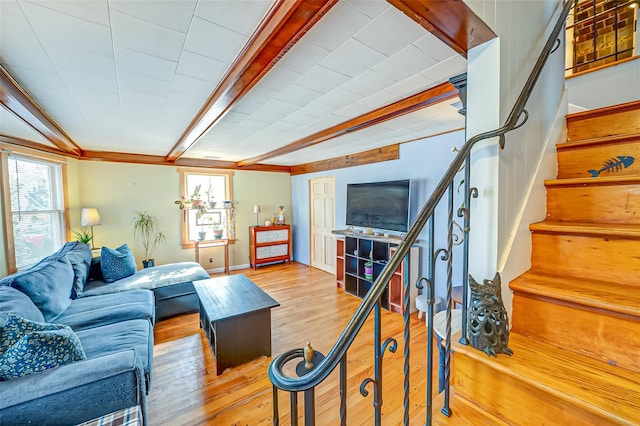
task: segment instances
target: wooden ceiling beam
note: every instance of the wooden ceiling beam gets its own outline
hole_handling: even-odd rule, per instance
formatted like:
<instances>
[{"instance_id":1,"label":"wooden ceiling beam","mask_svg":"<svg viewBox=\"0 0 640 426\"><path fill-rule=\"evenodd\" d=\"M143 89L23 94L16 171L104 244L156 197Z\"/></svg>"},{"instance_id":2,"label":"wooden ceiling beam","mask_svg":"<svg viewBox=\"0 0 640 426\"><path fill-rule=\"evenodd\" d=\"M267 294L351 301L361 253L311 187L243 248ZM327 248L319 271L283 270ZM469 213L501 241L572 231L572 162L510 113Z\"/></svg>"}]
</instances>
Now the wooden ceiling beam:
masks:
<instances>
[{"instance_id":1,"label":"wooden ceiling beam","mask_svg":"<svg viewBox=\"0 0 640 426\"><path fill-rule=\"evenodd\" d=\"M298 150L303 149L328 140L337 137L375 125L453 98L457 97L458 93L454 86L446 82L399 101L377 109L315 133L279 148L263 154L237 162L242 167L248 166L270 158L278 157Z\"/></svg>"},{"instance_id":2,"label":"wooden ceiling beam","mask_svg":"<svg viewBox=\"0 0 640 426\"><path fill-rule=\"evenodd\" d=\"M181 136L166 158L169 162L177 160L242 98L309 29L318 22L323 15L336 4L339 0L277 0L270 9L266 16L220 82L212 94Z\"/></svg>"},{"instance_id":3,"label":"wooden ceiling beam","mask_svg":"<svg viewBox=\"0 0 640 426\"><path fill-rule=\"evenodd\" d=\"M341 168L351 167L399 159L399 144L395 144L343 156L315 162L297 165L291 167L291 175L295 175L326 171Z\"/></svg>"},{"instance_id":4,"label":"wooden ceiling beam","mask_svg":"<svg viewBox=\"0 0 640 426\"><path fill-rule=\"evenodd\" d=\"M466 58L468 50L496 37L495 33L461 0L386 0L392 5L433 34L458 53Z\"/></svg>"},{"instance_id":5,"label":"wooden ceiling beam","mask_svg":"<svg viewBox=\"0 0 640 426\"><path fill-rule=\"evenodd\" d=\"M78 158L77 155L66 152L54 147L31 141L16 137L3 134L0 134L0 142L4 142L13 145L29 149L47 153L54 154L66 157Z\"/></svg>"},{"instance_id":6,"label":"wooden ceiling beam","mask_svg":"<svg viewBox=\"0 0 640 426\"><path fill-rule=\"evenodd\" d=\"M81 149L35 102L28 93L24 91L16 81L9 74L4 67L0 66L0 103L8 110L14 114L26 124L53 144L62 151L71 155L76 156L80 154Z\"/></svg>"}]
</instances>

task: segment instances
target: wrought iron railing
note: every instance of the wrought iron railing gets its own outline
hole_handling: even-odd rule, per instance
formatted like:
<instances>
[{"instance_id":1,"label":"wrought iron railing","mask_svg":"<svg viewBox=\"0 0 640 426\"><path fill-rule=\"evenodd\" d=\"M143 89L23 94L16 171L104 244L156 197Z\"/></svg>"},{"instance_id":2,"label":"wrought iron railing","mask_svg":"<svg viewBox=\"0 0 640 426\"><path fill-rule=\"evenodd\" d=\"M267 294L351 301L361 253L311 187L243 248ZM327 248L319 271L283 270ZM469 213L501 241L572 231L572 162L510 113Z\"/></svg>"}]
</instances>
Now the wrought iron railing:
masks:
<instances>
[{"instance_id":1,"label":"wrought iron railing","mask_svg":"<svg viewBox=\"0 0 640 426\"><path fill-rule=\"evenodd\" d=\"M564 29L566 19L575 0L570 0L563 4L562 11L536 63L504 125L497 129L479 134L469 139L459 151L394 254L373 284L329 352L323 357L313 353L310 348L290 350L275 357L269 367L268 373L273 385L273 425L279 425L278 390L289 391L291 425L296 426L298 422L298 407L297 392L304 392L304 413L305 425L315 425L315 408L314 399L315 389L339 364L340 368L340 417L342 426L347 424L346 390L347 386L347 351L373 309L374 315L374 377L363 380L360 390L365 397L368 393L365 388L370 382L373 386L374 423L380 426L382 411L382 359L387 350L395 352L398 343L391 338L381 342L380 298L391 278L409 252L424 227L428 224L429 239L428 244L429 255L428 276L419 280L416 285L426 285L425 291L429 302L427 315L428 327L426 368L427 374L426 409L425 418L427 426L431 424L432 415L433 349L433 330L435 275L435 266L438 258L447 262L446 339L444 378L444 405L441 411L447 415L451 414L449 403L450 376L452 275L454 235L454 182L457 174L464 169L464 201L457 213L463 220L463 237L464 242L462 268L464 284L462 294L462 332L461 343L467 344L466 316L468 279L468 241L471 198L476 195L476 190L470 186L471 149L480 141L498 137L500 146L504 148L506 133L523 125L529 117L525 107L548 57L560 46L559 36ZM404 311L404 424L409 425L409 351L410 345L409 308ZM447 247L435 250L434 242L435 220L434 211L447 193ZM304 369L301 362L297 371L298 377L290 377L283 372L285 364L296 359L305 359L313 364L312 368ZM458 88L461 99L466 106L466 77L459 76L450 81ZM405 306L409 307L409 281L408 274L405 278Z\"/></svg>"}]
</instances>

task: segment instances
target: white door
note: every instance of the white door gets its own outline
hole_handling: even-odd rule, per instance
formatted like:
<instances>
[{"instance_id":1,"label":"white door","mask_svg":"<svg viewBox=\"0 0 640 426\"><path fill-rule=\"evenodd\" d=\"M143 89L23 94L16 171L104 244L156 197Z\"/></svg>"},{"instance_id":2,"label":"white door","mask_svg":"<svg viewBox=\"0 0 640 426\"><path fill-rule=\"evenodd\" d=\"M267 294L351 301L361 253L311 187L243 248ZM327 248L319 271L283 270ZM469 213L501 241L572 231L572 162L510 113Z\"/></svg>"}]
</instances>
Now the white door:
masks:
<instances>
[{"instance_id":1,"label":"white door","mask_svg":"<svg viewBox=\"0 0 640 426\"><path fill-rule=\"evenodd\" d=\"M321 178L310 179L309 183L310 205L310 259L311 266L325 271L331 273L335 273L336 251L336 245L335 236L331 232L335 227L335 177L323 177Z\"/></svg>"}]
</instances>

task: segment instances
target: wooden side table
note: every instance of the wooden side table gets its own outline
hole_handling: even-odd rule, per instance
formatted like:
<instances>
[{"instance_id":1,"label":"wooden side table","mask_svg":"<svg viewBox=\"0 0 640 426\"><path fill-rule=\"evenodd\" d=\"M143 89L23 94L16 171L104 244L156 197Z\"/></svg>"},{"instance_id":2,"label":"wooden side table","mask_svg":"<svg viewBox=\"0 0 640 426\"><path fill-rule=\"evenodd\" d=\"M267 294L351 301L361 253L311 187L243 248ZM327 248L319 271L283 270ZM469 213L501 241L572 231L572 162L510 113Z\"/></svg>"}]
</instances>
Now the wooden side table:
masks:
<instances>
[{"instance_id":1,"label":"wooden side table","mask_svg":"<svg viewBox=\"0 0 640 426\"><path fill-rule=\"evenodd\" d=\"M229 251L228 240L223 240L203 242L199 241L194 241L195 251L195 259L196 263L200 263L199 256L200 258L200 249L204 248L217 247L224 247L224 270L225 274L229 275Z\"/></svg>"}]
</instances>

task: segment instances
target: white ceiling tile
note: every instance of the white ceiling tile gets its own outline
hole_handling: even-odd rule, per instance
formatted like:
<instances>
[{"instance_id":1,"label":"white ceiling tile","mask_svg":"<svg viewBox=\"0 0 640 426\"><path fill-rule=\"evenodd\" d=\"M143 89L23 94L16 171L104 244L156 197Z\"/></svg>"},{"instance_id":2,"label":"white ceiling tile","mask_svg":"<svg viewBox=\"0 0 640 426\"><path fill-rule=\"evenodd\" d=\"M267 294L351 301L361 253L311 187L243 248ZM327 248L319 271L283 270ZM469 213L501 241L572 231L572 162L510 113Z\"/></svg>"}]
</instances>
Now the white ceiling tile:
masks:
<instances>
[{"instance_id":1,"label":"white ceiling tile","mask_svg":"<svg viewBox=\"0 0 640 426\"><path fill-rule=\"evenodd\" d=\"M385 89L388 92L401 97L406 97L417 93L425 90L430 87L434 85L434 82L421 74L415 74L401 81L390 86Z\"/></svg>"},{"instance_id":2,"label":"white ceiling tile","mask_svg":"<svg viewBox=\"0 0 640 426\"><path fill-rule=\"evenodd\" d=\"M250 115L234 111L229 111L225 116L223 120L224 121L232 123L238 123L242 121Z\"/></svg>"},{"instance_id":3,"label":"white ceiling tile","mask_svg":"<svg viewBox=\"0 0 640 426\"><path fill-rule=\"evenodd\" d=\"M184 33L174 30L136 18L112 9L111 17L114 44L151 55L175 61L179 59L186 36Z\"/></svg>"},{"instance_id":4,"label":"white ceiling tile","mask_svg":"<svg viewBox=\"0 0 640 426\"><path fill-rule=\"evenodd\" d=\"M3 18L6 16L8 16L20 18L25 17L17 1L15 0L5 0L0 3L0 17Z\"/></svg>"},{"instance_id":5,"label":"white ceiling tile","mask_svg":"<svg viewBox=\"0 0 640 426\"><path fill-rule=\"evenodd\" d=\"M459 56L456 52L432 34L426 31L420 39L416 40L413 44L425 53L439 61L443 61L453 56Z\"/></svg>"},{"instance_id":6,"label":"white ceiling tile","mask_svg":"<svg viewBox=\"0 0 640 426\"><path fill-rule=\"evenodd\" d=\"M0 134L11 136L44 144L49 145L53 144L45 138L39 133L29 126L20 118L2 106L0 108Z\"/></svg>"},{"instance_id":7,"label":"white ceiling tile","mask_svg":"<svg viewBox=\"0 0 640 426\"><path fill-rule=\"evenodd\" d=\"M383 62L373 68L374 71L396 81L401 81L412 75L424 70L436 64L437 60L429 56L413 45L409 45Z\"/></svg>"},{"instance_id":8,"label":"white ceiling tile","mask_svg":"<svg viewBox=\"0 0 640 426\"><path fill-rule=\"evenodd\" d=\"M22 2L23 12L34 29L37 36L41 43L46 47L55 43L62 43L66 46L93 52L107 56L112 54L111 32L108 26L95 23L64 14L32 3Z\"/></svg>"},{"instance_id":9,"label":"white ceiling tile","mask_svg":"<svg viewBox=\"0 0 640 426\"><path fill-rule=\"evenodd\" d=\"M350 119L359 116L368 112L371 110L367 105L356 103L346 105L346 106L335 111L335 114L339 115L345 118Z\"/></svg>"},{"instance_id":10,"label":"white ceiling tile","mask_svg":"<svg viewBox=\"0 0 640 426\"><path fill-rule=\"evenodd\" d=\"M339 2L330 9L318 24L311 28L304 37L305 43L309 43L321 47L330 51L334 50L351 38L353 34L355 34L371 22L371 18L354 8L343 2Z\"/></svg>"},{"instance_id":11,"label":"white ceiling tile","mask_svg":"<svg viewBox=\"0 0 640 426\"><path fill-rule=\"evenodd\" d=\"M77 70L78 69L63 67L57 67L58 73L64 84L68 87L84 87L108 92L117 93L118 91L118 85L115 77L108 77L93 73L89 73Z\"/></svg>"},{"instance_id":12,"label":"white ceiling tile","mask_svg":"<svg viewBox=\"0 0 640 426\"><path fill-rule=\"evenodd\" d=\"M358 76L343 84L342 84L341 88L363 96L367 96L380 90L384 89L390 85L394 84L395 81L373 71L368 70Z\"/></svg>"},{"instance_id":13,"label":"white ceiling tile","mask_svg":"<svg viewBox=\"0 0 640 426\"><path fill-rule=\"evenodd\" d=\"M203 103L203 98L194 96L187 94L173 91L169 93L165 107L168 108L183 109L193 116L199 110Z\"/></svg>"},{"instance_id":14,"label":"white ceiling tile","mask_svg":"<svg viewBox=\"0 0 640 426\"><path fill-rule=\"evenodd\" d=\"M127 14L152 23L178 31L185 33L188 31L196 5L196 0L188 0L170 1L166 0L154 2L152 6L147 2L143 1L119 0L109 0L109 7L113 10L117 10Z\"/></svg>"},{"instance_id":15,"label":"white ceiling tile","mask_svg":"<svg viewBox=\"0 0 640 426\"><path fill-rule=\"evenodd\" d=\"M284 118L282 121L290 124L294 124L298 126L302 126L306 125L310 122L313 122L315 119L315 117L304 113L299 110Z\"/></svg>"},{"instance_id":16,"label":"white ceiling tile","mask_svg":"<svg viewBox=\"0 0 640 426\"><path fill-rule=\"evenodd\" d=\"M320 62L320 64L339 73L354 77L385 60L387 57L381 53L373 49L354 39L350 39Z\"/></svg>"},{"instance_id":17,"label":"white ceiling tile","mask_svg":"<svg viewBox=\"0 0 640 426\"><path fill-rule=\"evenodd\" d=\"M314 102L305 106L301 109L303 112L312 116L320 118L331 114L336 108L318 102Z\"/></svg>"},{"instance_id":18,"label":"white ceiling tile","mask_svg":"<svg viewBox=\"0 0 640 426\"><path fill-rule=\"evenodd\" d=\"M122 72L133 73L146 76L152 78L168 81L172 81L175 75L178 62L149 55L119 46L115 46L115 55L118 72Z\"/></svg>"},{"instance_id":19,"label":"white ceiling tile","mask_svg":"<svg viewBox=\"0 0 640 426\"><path fill-rule=\"evenodd\" d=\"M299 106L291 103L282 101L277 99L271 99L265 103L259 110L265 110L280 114L285 115L292 113L300 108Z\"/></svg>"},{"instance_id":20,"label":"white ceiling tile","mask_svg":"<svg viewBox=\"0 0 640 426\"><path fill-rule=\"evenodd\" d=\"M386 0L346 0L346 3L368 16L372 19L374 19L383 13L383 12L392 7Z\"/></svg>"},{"instance_id":21,"label":"white ceiling tile","mask_svg":"<svg viewBox=\"0 0 640 426\"><path fill-rule=\"evenodd\" d=\"M56 1L52 0L36 1L31 0L31 2L50 9L84 20L107 26L109 25L109 19L108 2L105 0L79 1Z\"/></svg>"},{"instance_id":22,"label":"white ceiling tile","mask_svg":"<svg viewBox=\"0 0 640 426\"><path fill-rule=\"evenodd\" d=\"M295 84L292 84L280 92L275 98L282 101L302 106L306 105L320 97L322 93L299 86Z\"/></svg>"},{"instance_id":23,"label":"white ceiling tile","mask_svg":"<svg viewBox=\"0 0 640 426\"><path fill-rule=\"evenodd\" d=\"M246 36L200 18L195 17L193 21L192 25L188 33L184 49L193 52L219 60L223 62L231 63L241 50L247 40Z\"/></svg>"},{"instance_id":24,"label":"white ceiling tile","mask_svg":"<svg viewBox=\"0 0 640 426\"><path fill-rule=\"evenodd\" d=\"M357 94L346 90L341 88L337 88L317 99L318 103L319 102L330 106L339 108L351 103L355 102L363 98L363 96Z\"/></svg>"},{"instance_id":25,"label":"white ceiling tile","mask_svg":"<svg viewBox=\"0 0 640 426\"><path fill-rule=\"evenodd\" d=\"M426 32L422 27L407 17L401 12L395 8L389 8L382 14L353 36L354 38L388 56L391 56L402 49L408 44L417 40Z\"/></svg>"},{"instance_id":26,"label":"white ceiling tile","mask_svg":"<svg viewBox=\"0 0 640 426\"><path fill-rule=\"evenodd\" d=\"M305 43L304 40L295 44L278 62L278 66L285 69L302 75L329 55L330 51L315 45L309 43Z\"/></svg>"},{"instance_id":27,"label":"white ceiling tile","mask_svg":"<svg viewBox=\"0 0 640 426\"><path fill-rule=\"evenodd\" d=\"M167 81L151 78L137 74L122 72L119 76L118 82L121 89L135 91L151 95L154 95L166 98L168 95L171 83Z\"/></svg>"},{"instance_id":28,"label":"white ceiling tile","mask_svg":"<svg viewBox=\"0 0 640 426\"><path fill-rule=\"evenodd\" d=\"M0 14L0 39L3 53L8 50L18 51L23 49L31 51L43 51L42 46L35 34L31 26L24 15L16 16L6 15L3 10ZM1 6L5 2L0 2ZM21 9L17 10L21 13Z\"/></svg>"},{"instance_id":29,"label":"white ceiling tile","mask_svg":"<svg viewBox=\"0 0 640 426\"><path fill-rule=\"evenodd\" d=\"M12 67L7 67L7 71L13 76L18 76L17 81L33 98L45 92L65 92L66 90L65 85L56 73L43 72L28 68Z\"/></svg>"},{"instance_id":30,"label":"white ceiling tile","mask_svg":"<svg viewBox=\"0 0 640 426\"><path fill-rule=\"evenodd\" d=\"M283 118L284 114L260 110L252 114L249 119L258 122L269 125Z\"/></svg>"},{"instance_id":31,"label":"white ceiling tile","mask_svg":"<svg viewBox=\"0 0 640 426\"><path fill-rule=\"evenodd\" d=\"M312 68L297 80L295 82L296 85L310 89L322 93L326 93L350 79L349 77L319 65Z\"/></svg>"},{"instance_id":32,"label":"white ceiling tile","mask_svg":"<svg viewBox=\"0 0 640 426\"><path fill-rule=\"evenodd\" d=\"M109 105L119 107L120 103L120 98L118 93L112 92L108 92L98 89L91 89L86 87L70 86L67 90L69 94L76 104L85 103L83 104Z\"/></svg>"},{"instance_id":33,"label":"white ceiling tile","mask_svg":"<svg viewBox=\"0 0 640 426\"><path fill-rule=\"evenodd\" d=\"M456 55L443 62L441 62L421 72L422 75L432 80L436 83L440 83L446 81L451 77L466 72L467 65L466 61L462 56Z\"/></svg>"},{"instance_id":34,"label":"white ceiling tile","mask_svg":"<svg viewBox=\"0 0 640 426\"><path fill-rule=\"evenodd\" d=\"M272 0L246 0L242 1L232 0L223 1L219 0L217 1L199 1L196 10L195 14L202 18L247 36L251 35L273 2Z\"/></svg>"},{"instance_id":35,"label":"white ceiling tile","mask_svg":"<svg viewBox=\"0 0 640 426\"><path fill-rule=\"evenodd\" d=\"M217 82L216 81L204 80L180 74L176 74L172 83L172 91L183 93L203 98L207 98L212 92Z\"/></svg>"},{"instance_id":36,"label":"white ceiling tile","mask_svg":"<svg viewBox=\"0 0 640 426\"><path fill-rule=\"evenodd\" d=\"M357 103L365 106L369 108L369 110L373 110L387 105L400 99L399 97L386 91L382 90L371 95L357 102Z\"/></svg>"},{"instance_id":37,"label":"white ceiling tile","mask_svg":"<svg viewBox=\"0 0 640 426\"><path fill-rule=\"evenodd\" d=\"M203 80L218 81L226 69L226 64L220 61L204 56L193 53L188 51L184 51L180 58L176 72L185 75Z\"/></svg>"},{"instance_id":38,"label":"white ceiling tile","mask_svg":"<svg viewBox=\"0 0 640 426\"><path fill-rule=\"evenodd\" d=\"M103 55L88 51L56 45L47 46L47 53L55 67L60 66L72 68L82 71L114 78L116 73L114 57L111 55Z\"/></svg>"},{"instance_id":39,"label":"white ceiling tile","mask_svg":"<svg viewBox=\"0 0 640 426\"><path fill-rule=\"evenodd\" d=\"M282 90L296 80L303 74L289 70L278 65L277 65L267 72L267 73L260 81L258 84L259 86L266 87L278 90Z\"/></svg>"}]
</instances>

